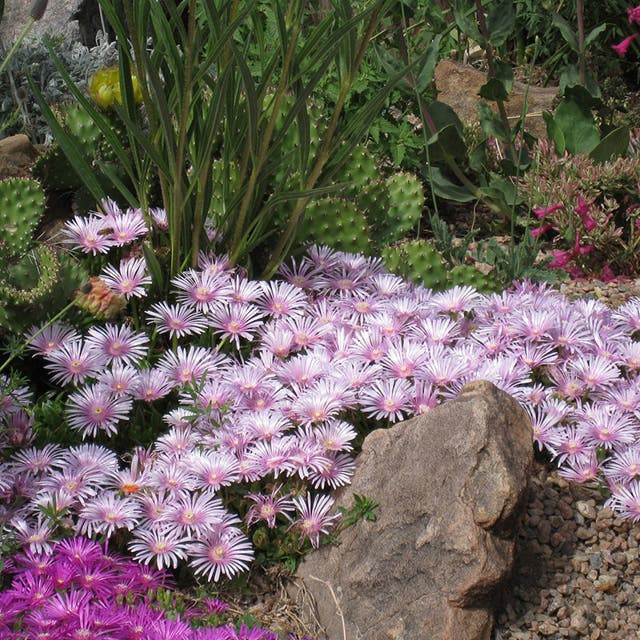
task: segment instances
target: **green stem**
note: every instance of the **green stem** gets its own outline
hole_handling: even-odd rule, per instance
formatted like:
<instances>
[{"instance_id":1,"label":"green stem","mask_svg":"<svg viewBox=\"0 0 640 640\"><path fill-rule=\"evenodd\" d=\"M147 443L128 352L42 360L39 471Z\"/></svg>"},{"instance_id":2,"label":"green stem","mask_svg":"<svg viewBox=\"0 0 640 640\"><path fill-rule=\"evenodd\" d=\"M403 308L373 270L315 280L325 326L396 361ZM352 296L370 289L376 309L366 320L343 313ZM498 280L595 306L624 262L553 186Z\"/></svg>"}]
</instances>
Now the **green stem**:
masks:
<instances>
[{"instance_id":1,"label":"green stem","mask_svg":"<svg viewBox=\"0 0 640 640\"><path fill-rule=\"evenodd\" d=\"M479 28L484 40L483 46L487 59L487 64L489 72L489 78L496 78L495 63L493 53L493 48L490 41L490 36L482 7L482 0L475 0L477 21ZM506 130L510 133L511 129L503 100L497 99L495 101L497 105L500 117ZM514 142L510 134L509 139L506 141L510 149L514 163L516 162L517 154Z\"/></svg>"},{"instance_id":2,"label":"green stem","mask_svg":"<svg viewBox=\"0 0 640 640\"><path fill-rule=\"evenodd\" d=\"M65 307L46 323L36 332L21 345L20 349L15 352L0 365L0 373L5 370L10 363L17 357L39 336L49 327L56 322L67 313L68 310L75 305L75 301L71 301Z\"/></svg>"},{"instance_id":3,"label":"green stem","mask_svg":"<svg viewBox=\"0 0 640 640\"><path fill-rule=\"evenodd\" d=\"M378 7L372 14L348 74L341 84L340 91L333 111L331 120L324 135L322 145L318 153L316 161L305 184L304 190L310 190L314 188L329 158L331 143L336 132L343 108L364 55L367 46L373 35L380 10ZM289 245L293 239L300 219L311 196L307 196L297 200L296 205L285 230L272 254L268 263L261 277L266 278L271 277L278 267Z\"/></svg>"},{"instance_id":4,"label":"green stem","mask_svg":"<svg viewBox=\"0 0 640 640\"><path fill-rule=\"evenodd\" d=\"M424 126L428 128L431 135L435 135L438 131L436 126L429 112L426 100L419 94L416 80L412 71L408 71L406 78L407 82L414 92L418 102L421 118ZM459 181L477 198L482 199L482 195L477 188L467 177L460 168L453 158L444 147L440 147L447 165ZM398 47L401 58L405 65L409 66L410 60L403 27L402 23L396 23L396 32L398 39Z\"/></svg>"},{"instance_id":5,"label":"green stem","mask_svg":"<svg viewBox=\"0 0 640 640\"><path fill-rule=\"evenodd\" d=\"M4 60L0 66L0 75L3 73L9 62L19 47L21 43L33 26L35 22L35 20L32 16L28 21L26 25Z\"/></svg>"},{"instance_id":6,"label":"green stem","mask_svg":"<svg viewBox=\"0 0 640 640\"><path fill-rule=\"evenodd\" d=\"M184 53L185 63L185 76L182 94L182 101L177 140L175 174L173 178L173 195L171 220L173 227L171 231L171 251L170 268L171 278L179 272L182 261L182 240L183 224L188 231L189 222L194 222L185 215L183 198L184 184L184 168L187 132L189 127L194 61L195 56L196 6L195 0L189 0L188 11L188 28L186 48ZM193 254L192 259L193 266L196 266L194 259L197 263L197 254ZM191 233L195 234L199 230L193 229ZM189 250L185 248L185 257Z\"/></svg>"},{"instance_id":7,"label":"green stem","mask_svg":"<svg viewBox=\"0 0 640 640\"><path fill-rule=\"evenodd\" d=\"M579 63L579 81L581 86L584 86L586 81L586 68L585 45L584 14L583 0L576 0L577 27L578 33Z\"/></svg>"}]
</instances>

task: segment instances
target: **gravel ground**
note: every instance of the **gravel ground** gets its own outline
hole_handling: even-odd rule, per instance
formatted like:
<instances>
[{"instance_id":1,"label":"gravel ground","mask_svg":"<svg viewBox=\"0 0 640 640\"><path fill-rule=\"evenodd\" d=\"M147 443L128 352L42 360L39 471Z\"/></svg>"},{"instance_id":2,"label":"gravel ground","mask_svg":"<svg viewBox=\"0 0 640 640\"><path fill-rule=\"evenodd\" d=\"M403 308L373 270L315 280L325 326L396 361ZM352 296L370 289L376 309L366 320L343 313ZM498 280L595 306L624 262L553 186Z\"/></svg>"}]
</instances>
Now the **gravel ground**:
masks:
<instances>
[{"instance_id":1,"label":"gravel ground","mask_svg":"<svg viewBox=\"0 0 640 640\"><path fill-rule=\"evenodd\" d=\"M596 488L570 483L561 478L548 464L536 463L525 511L517 540L516 561L512 585L496 618L494 640L533 640L574 638L593 640L630 640L640 637L640 560L638 556L640 541L640 524L635 525L614 516L611 510L602 507L604 499Z\"/></svg>"},{"instance_id":2,"label":"gravel ground","mask_svg":"<svg viewBox=\"0 0 640 640\"><path fill-rule=\"evenodd\" d=\"M640 638L640 522L634 525L614 516L611 510L601 507L605 499L595 487L570 483L561 478L551 465L537 462L531 482L528 499L517 540L516 559L512 584L496 616L493 640L533 640L575 638L589 640L629 640ZM631 296L640 296L640 280L606 284L598 281L563 283L558 289L570 298L590 296L616 308Z\"/></svg>"}]
</instances>

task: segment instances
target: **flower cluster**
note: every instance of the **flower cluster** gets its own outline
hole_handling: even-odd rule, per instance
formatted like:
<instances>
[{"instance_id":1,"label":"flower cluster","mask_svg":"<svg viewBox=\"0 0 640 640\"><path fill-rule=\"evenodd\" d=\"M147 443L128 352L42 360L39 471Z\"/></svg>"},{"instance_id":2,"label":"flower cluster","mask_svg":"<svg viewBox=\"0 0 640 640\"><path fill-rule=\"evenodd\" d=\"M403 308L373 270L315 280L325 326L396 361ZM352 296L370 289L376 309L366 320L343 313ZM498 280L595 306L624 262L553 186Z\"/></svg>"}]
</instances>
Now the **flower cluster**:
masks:
<instances>
[{"instance_id":1,"label":"flower cluster","mask_svg":"<svg viewBox=\"0 0 640 640\"><path fill-rule=\"evenodd\" d=\"M279 640L277 635L263 629L242 627L237 630L231 625L194 629L188 621L222 614L226 609L225 604L215 599L195 602L177 619L168 619L166 612L154 605L153 595L168 584L168 575L106 552L101 545L86 538L76 537L56 543L51 550L38 552L27 550L7 563L5 573L11 576L11 585L0 593L0 634L4 640L14 640L54 638L76 640L107 638L114 640L165 640L170 637L190 640Z\"/></svg>"},{"instance_id":2,"label":"flower cluster","mask_svg":"<svg viewBox=\"0 0 640 640\"><path fill-rule=\"evenodd\" d=\"M149 335L128 325L104 324L82 334L58 324L48 328L31 341L55 380L69 387L67 423L87 437L126 430L135 410L164 398L166 431L149 449L136 448L126 465L109 449L89 443L66 449L53 445L20 451L0 469L4 517L23 544L47 546L52 532L41 512L54 513L79 534L109 536L121 528L131 531L130 550L136 559L170 568L186 560L196 573L214 581L246 569L254 554L246 532L256 523L268 527L285 524L316 546L336 521L328 491L349 484L353 469L352 450L357 431L350 419L385 425L429 410L456 395L468 381L487 379L519 400L531 415L534 442L558 460L561 475L580 482L604 479L611 493L609 503L624 517L640 519L640 343L640 298L614 311L591 299L571 302L548 287L525 282L504 293L484 296L468 286L434 294L387 272L379 260L314 246L301 261L281 269L282 281L254 282L230 267L225 257L201 256L199 268L188 270L174 278L174 299L149 306L147 319L169 338L163 350L157 340L149 353ZM222 498L231 488L251 504L242 521Z\"/></svg>"},{"instance_id":3,"label":"flower cluster","mask_svg":"<svg viewBox=\"0 0 640 640\"><path fill-rule=\"evenodd\" d=\"M584 155L572 155L567 152L560 157L551 144L543 140L535 144L536 171L527 173L521 180L521 185L530 202L534 203L533 212L539 224L532 231L533 236L551 238L553 260L548 266L564 270L573 278L594 275L607 282L617 276L635 272L640 266L637 261L636 250L640 237L640 204L637 195L640 184L640 160L635 139L627 157L613 159L605 162L597 162Z\"/></svg>"}]
</instances>

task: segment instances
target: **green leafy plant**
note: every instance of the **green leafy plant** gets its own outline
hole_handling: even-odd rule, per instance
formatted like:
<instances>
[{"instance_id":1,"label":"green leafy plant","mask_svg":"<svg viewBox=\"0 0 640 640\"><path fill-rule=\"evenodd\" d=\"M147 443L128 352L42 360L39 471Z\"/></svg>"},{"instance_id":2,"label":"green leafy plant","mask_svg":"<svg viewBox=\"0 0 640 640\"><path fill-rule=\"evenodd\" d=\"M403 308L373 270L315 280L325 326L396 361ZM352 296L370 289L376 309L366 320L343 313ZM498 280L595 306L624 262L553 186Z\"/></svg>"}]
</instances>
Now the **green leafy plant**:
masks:
<instances>
[{"instance_id":1,"label":"green leafy plant","mask_svg":"<svg viewBox=\"0 0 640 640\"><path fill-rule=\"evenodd\" d=\"M379 507L379 503L369 497L353 493L354 504L351 508L339 507L338 510L342 515L340 529L341 531L355 524L360 521L375 522L377 519L376 509Z\"/></svg>"}]
</instances>

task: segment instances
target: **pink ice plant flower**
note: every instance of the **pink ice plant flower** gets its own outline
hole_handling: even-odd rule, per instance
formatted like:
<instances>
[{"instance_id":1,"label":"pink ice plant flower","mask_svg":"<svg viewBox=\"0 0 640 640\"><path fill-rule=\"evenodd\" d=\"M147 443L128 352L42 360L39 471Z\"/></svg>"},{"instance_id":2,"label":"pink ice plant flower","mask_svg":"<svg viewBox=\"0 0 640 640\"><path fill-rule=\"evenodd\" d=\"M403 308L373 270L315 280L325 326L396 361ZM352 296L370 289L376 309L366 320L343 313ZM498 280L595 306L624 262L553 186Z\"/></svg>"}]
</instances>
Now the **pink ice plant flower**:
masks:
<instances>
[{"instance_id":1,"label":"pink ice plant flower","mask_svg":"<svg viewBox=\"0 0 640 640\"><path fill-rule=\"evenodd\" d=\"M611 503L618 512L634 518L633 483L638 482L632 450L640 438L640 400L635 379L640 368L640 297L613 310L596 301L570 301L546 285L522 282L499 294L483 295L467 287L436 294L384 272L376 260L315 247L294 266L301 285L260 285L260 293L243 274L228 272L228 262L209 255L199 270L173 280L180 309L189 309L203 326L200 337L174 333L178 346L158 336L150 361L142 351L129 361L106 357L105 344L130 335L78 331L73 340L49 352L36 350L60 383L75 382L66 421L88 435L99 430L104 441L131 417L131 407L162 409L166 431L150 447L126 464L104 446L86 444L72 451L26 449L24 454L0 466L0 504L26 536L37 531L40 507L64 510L73 527L106 536L131 526L132 551L138 560L167 568L186 562L206 578L218 580L244 570L251 561L251 527L273 523L274 512L296 521L295 530L314 545L335 525L328 491L348 483L354 470L351 455L356 430L345 418L355 412L373 427L427 411L456 395L470 380L487 379L512 395L530 411L533 442L556 460L564 477L579 482L608 481L617 497ZM224 356L213 336L230 305L240 305L263 324L224 343ZM32 398L0 376L0 427L28 409ZM224 486L243 493L252 507L243 524L217 501ZM278 503L289 491L289 483L301 489L293 516L290 505ZM191 284L206 285L203 300L191 299ZM154 306L159 322L167 323L161 307ZM68 372L69 360L79 359L78 369ZM21 496L21 506L12 503L12 495Z\"/></svg>"}]
</instances>

